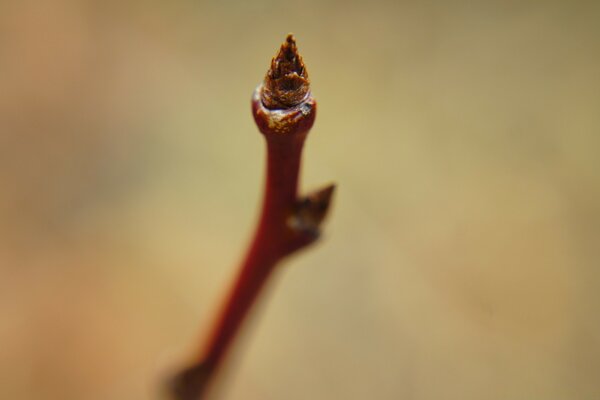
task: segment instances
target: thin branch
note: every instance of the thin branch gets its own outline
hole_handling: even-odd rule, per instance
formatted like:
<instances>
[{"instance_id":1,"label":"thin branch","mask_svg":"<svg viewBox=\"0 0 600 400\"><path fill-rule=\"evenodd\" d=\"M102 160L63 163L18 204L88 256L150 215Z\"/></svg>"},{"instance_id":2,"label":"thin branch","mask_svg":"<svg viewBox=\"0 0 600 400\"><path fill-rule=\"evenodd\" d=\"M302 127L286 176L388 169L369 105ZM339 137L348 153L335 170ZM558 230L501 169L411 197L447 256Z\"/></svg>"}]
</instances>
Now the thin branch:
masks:
<instances>
[{"instance_id":1,"label":"thin branch","mask_svg":"<svg viewBox=\"0 0 600 400\"><path fill-rule=\"evenodd\" d=\"M282 259L314 242L319 236L321 224L331 203L334 186L330 185L305 197L298 198L298 182L302 151L305 139L314 122L316 114L316 102L311 94L307 70L299 53L294 38L290 33L274 58L262 84L255 91L252 100L252 111L256 124L266 140L267 152L266 184L261 215L251 246L242 264L240 271L206 344L203 348L197 361L177 376L172 387L174 398L178 400L199 400L204 398L207 389L247 314L271 273Z\"/></svg>"}]
</instances>

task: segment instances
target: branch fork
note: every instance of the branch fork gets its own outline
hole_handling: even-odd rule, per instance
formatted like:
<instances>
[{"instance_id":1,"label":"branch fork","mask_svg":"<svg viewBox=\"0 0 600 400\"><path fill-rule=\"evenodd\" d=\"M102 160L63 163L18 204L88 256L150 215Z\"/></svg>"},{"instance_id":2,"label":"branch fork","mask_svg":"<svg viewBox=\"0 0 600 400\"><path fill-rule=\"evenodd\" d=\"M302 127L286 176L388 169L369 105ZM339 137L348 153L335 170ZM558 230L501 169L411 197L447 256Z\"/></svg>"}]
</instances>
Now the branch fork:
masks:
<instances>
[{"instance_id":1,"label":"branch fork","mask_svg":"<svg viewBox=\"0 0 600 400\"><path fill-rule=\"evenodd\" d=\"M268 278L281 260L315 242L320 234L320 228L330 206L335 185L330 185L302 197L298 197L298 183L303 145L316 117L317 104L311 93L307 70L301 57L298 53L294 37L290 33L273 60L263 81L257 88L252 97L252 113L257 126L266 140L267 152L266 182L261 215L255 234L238 276L219 316L208 341L193 364L176 376L171 389L174 400L203 400L207 389L248 312Z\"/></svg>"}]
</instances>

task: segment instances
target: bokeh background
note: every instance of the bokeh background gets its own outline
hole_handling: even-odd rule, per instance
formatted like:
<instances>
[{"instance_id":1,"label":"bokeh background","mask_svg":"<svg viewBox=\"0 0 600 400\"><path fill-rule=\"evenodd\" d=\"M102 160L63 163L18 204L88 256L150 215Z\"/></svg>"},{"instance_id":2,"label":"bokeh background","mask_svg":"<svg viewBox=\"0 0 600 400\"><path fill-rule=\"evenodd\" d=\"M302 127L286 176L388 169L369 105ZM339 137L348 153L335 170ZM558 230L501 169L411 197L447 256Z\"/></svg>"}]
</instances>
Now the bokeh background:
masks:
<instances>
[{"instance_id":1,"label":"bokeh background","mask_svg":"<svg viewBox=\"0 0 600 400\"><path fill-rule=\"evenodd\" d=\"M334 180L339 184L335 206L321 243L282 266L248 326L217 392L227 400L498 399L600 399L600 72L600 3L571 1L300 1L5 1L0 2L0 398L62 400L158 399L163 379L195 353L231 280L256 221L263 179L264 144L250 117L249 98L287 32L294 32L309 70L320 112L307 144L302 178L306 190Z\"/></svg>"}]
</instances>

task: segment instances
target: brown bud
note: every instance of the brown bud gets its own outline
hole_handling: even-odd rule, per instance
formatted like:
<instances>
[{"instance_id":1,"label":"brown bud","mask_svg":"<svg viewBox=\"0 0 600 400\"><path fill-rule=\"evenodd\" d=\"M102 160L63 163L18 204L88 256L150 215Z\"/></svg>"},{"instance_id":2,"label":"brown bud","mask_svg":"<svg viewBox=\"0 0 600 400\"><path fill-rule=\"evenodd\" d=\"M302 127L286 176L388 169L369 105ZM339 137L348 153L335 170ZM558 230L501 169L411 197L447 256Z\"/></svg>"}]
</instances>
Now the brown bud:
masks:
<instances>
[{"instance_id":1,"label":"brown bud","mask_svg":"<svg viewBox=\"0 0 600 400\"><path fill-rule=\"evenodd\" d=\"M301 57L298 53L294 37L290 33L282 45L276 57L272 60L270 68L264 80L258 87L254 93L252 100L253 115L260 131L267 136L276 137L292 135L296 137L305 136L313 125L316 114L316 100L311 96L307 72Z\"/></svg>"},{"instance_id":2,"label":"brown bud","mask_svg":"<svg viewBox=\"0 0 600 400\"><path fill-rule=\"evenodd\" d=\"M296 106L301 103L309 96L310 84L307 71L302 59L298 52L295 40L292 34L289 34L280 49L278 53L272 60L271 65L264 79L261 95L261 99L265 107L269 109L284 109Z\"/></svg>"},{"instance_id":3,"label":"brown bud","mask_svg":"<svg viewBox=\"0 0 600 400\"><path fill-rule=\"evenodd\" d=\"M331 184L304 197L298 200L293 214L288 221L288 224L295 232L309 234L316 238L320 232L320 227L328 212L331 204L335 185Z\"/></svg>"}]
</instances>

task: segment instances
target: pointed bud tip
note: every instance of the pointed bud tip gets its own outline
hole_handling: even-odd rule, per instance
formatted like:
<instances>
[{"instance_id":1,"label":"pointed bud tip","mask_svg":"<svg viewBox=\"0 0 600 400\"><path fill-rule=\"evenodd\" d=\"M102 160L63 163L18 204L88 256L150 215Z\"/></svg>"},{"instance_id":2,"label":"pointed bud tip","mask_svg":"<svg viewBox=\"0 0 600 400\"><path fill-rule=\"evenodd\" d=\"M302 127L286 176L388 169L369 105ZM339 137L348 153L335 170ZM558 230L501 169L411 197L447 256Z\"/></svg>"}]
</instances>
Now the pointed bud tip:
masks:
<instances>
[{"instance_id":1,"label":"pointed bud tip","mask_svg":"<svg viewBox=\"0 0 600 400\"><path fill-rule=\"evenodd\" d=\"M310 85L307 72L301 56L298 52L294 35L290 33L287 36L285 41L281 46L277 54L272 60L271 65L264 79L261 99L266 108L273 109L284 109L293 107L301 103L305 100L309 93Z\"/></svg>"},{"instance_id":2,"label":"pointed bud tip","mask_svg":"<svg viewBox=\"0 0 600 400\"><path fill-rule=\"evenodd\" d=\"M329 210L335 188L335 184L331 184L323 188L313 192L298 201L295 212L290 222L290 226L297 232L308 233L316 238L319 234L321 225Z\"/></svg>"}]
</instances>

